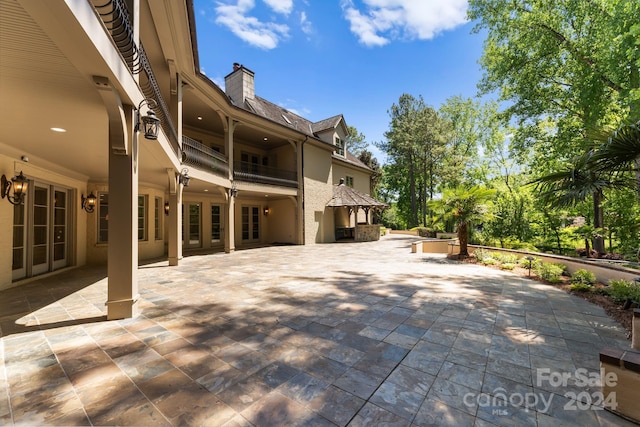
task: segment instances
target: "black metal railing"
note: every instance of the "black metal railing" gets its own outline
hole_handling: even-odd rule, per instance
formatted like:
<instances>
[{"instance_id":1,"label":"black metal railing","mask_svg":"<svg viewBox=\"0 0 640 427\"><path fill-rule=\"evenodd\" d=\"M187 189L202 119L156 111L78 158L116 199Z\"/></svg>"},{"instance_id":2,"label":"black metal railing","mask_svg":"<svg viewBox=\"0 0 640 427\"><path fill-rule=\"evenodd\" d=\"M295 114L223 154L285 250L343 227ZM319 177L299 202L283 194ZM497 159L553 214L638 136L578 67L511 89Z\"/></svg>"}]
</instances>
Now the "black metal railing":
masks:
<instances>
[{"instance_id":1,"label":"black metal railing","mask_svg":"<svg viewBox=\"0 0 640 427\"><path fill-rule=\"evenodd\" d=\"M153 99L158 105L152 109L161 122L161 126L170 143L172 149L179 158L181 154L176 128L172 120L147 56L141 42L139 47L135 43L133 27L131 23L129 12L123 0L94 0L90 1L111 37L115 45L132 74L140 74L140 88L145 97Z\"/></svg>"},{"instance_id":2,"label":"black metal railing","mask_svg":"<svg viewBox=\"0 0 640 427\"><path fill-rule=\"evenodd\" d=\"M295 171L291 171L270 167L260 165L248 162L236 161L234 164L234 179L240 181L255 183L275 185L298 188L297 174Z\"/></svg>"},{"instance_id":3,"label":"black metal railing","mask_svg":"<svg viewBox=\"0 0 640 427\"><path fill-rule=\"evenodd\" d=\"M209 147L195 140L185 136L182 137L182 164L194 167L198 169L207 171L228 178L229 170L228 162L225 156L221 154Z\"/></svg>"}]
</instances>

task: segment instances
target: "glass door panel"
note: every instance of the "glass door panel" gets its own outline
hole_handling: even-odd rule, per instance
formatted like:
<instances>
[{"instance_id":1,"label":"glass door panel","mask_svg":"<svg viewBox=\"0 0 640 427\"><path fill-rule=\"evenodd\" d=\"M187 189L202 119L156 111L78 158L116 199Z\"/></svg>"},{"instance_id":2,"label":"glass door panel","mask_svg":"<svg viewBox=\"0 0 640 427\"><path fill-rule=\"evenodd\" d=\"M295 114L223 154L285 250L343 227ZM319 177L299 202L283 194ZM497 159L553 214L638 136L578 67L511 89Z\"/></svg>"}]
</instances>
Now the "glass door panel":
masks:
<instances>
[{"instance_id":1,"label":"glass door panel","mask_svg":"<svg viewBox=\"0 0 640 427\"><path fill-rule=\"evenodd\" d=\"M67 203L68 199L67 192L59 189L54 189L53 214L53 269L61 268L67 265Z\"/></svg>"},{"instance_id":2,"label":"glass door panel","mask_svg":"<svg viewBox=\"0 0 640 427\"><path fill-rule=\"evenodd\" d=\"M24 203L19 205L14 205L13 226L13 248L12 271L12 279L15 280L26 277L26 241L27 243L26 211L25 206L29 200L26 198Z\"/></svg>"},{"instance_id":3,"label":"glass door panel","mask_svg":"<svg viewBox=\"0 0 640 427\"><path fill-rule=\"evenodd\" d=\"M32 255L31 259L32 269L32 274L34 275L43 273L49 271L49 186L34 185L33 210L32 245L31 249Z\"/></svg>"}]
</instances>

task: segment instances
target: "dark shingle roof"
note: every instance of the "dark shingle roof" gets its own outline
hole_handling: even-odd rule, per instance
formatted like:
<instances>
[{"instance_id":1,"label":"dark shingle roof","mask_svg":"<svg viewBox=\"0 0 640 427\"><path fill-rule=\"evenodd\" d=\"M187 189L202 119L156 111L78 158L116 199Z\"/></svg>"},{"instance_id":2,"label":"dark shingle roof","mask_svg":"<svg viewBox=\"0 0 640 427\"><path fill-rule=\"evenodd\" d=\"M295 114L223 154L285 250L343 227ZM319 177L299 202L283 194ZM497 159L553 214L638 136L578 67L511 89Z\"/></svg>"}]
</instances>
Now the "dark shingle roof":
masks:
<instances>
[{"instance_id":1,"label":"dark shingle roof","mask_svg":"<svg viewBox=\"0 0 640 427\"><path fill-rule=\"evenodd\" d=\"M388 205L375 199L369 195L363 194L348 186L341 182L342 183L334 188L332 199L325 205L328 207L359 207L372 208L385 209L389 207Z\"/></svg>"}]
</instances>

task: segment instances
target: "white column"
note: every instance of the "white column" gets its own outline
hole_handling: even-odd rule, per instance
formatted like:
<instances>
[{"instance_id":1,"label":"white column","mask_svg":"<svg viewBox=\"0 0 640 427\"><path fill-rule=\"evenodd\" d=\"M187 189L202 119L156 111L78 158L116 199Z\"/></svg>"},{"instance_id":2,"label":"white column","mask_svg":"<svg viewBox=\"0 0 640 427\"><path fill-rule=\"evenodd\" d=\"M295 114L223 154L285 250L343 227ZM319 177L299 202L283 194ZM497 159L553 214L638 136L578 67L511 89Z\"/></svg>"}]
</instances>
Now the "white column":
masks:
<instances>
[{"instance_id":1,"label":"white column","mask_svg":"<svg viewBox=\"0 0 640 427\"><path fill-rule=\"evenodd\" d=\"M131 135L129 149L127 154L119 154L109 148L109 195L108 256L108 285L107 316L109 320L135 317L138 313L138 230L137 225L138 185L138 172L137 163L138 147L137 134L133 131L134 109L130 106L125 106L124 111L126 119L126 134Z\"/></svg>"},{"instance_id":2,"label":"white column","mask_svg":"<svg viewBox=\"0 0 640 427\"><path fill-rule=\"evenodd\" d=\"M182 185L178 185L176 192L170 192L168 201L170 207L167 219L168 235L168 260L170 266L177 266L182 256Z\"/></svg>"},{"instance_id":3,"label":"white column","mask_svg":"<svg viewBox=\"0 0 640 427\"><path fill-rule=\"evenodd\" d=\"M225 252L228 253L235 251L235 197L232 196L230 190L228 193L228 210L226 218L226 224L225 228L226 232L225 245ZM234 149L233 134L235 129L236 123L231 117L227 117L228 123L225 135L225 149L228 160L229 172L228 178L233 184L234 164Z\"/></svg>"}]
</instances>

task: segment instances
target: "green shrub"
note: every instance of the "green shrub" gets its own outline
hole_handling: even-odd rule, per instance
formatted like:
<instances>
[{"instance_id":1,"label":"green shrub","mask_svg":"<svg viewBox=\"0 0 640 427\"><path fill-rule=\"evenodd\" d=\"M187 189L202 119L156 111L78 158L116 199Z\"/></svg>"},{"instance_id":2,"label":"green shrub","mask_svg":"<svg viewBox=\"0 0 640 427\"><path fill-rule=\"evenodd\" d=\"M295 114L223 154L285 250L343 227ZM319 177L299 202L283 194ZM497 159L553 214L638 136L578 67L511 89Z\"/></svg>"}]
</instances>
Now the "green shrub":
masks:
<instances>
[{"instance_id":1,"label":"green shrub","mask_svg":"<svg viewBox=\"0 0 640 427\"><path fill-rule=\"evenodd\" d=\"M595 285L596 279L595 274L587 270L583 269L579 269L572 274L571 278L571 282L575 284L583 284L589 286Z\"/></svg>"},{"instance_id":2,"label":"green shrub","mask_svg":"<svg viewBox=\"0 0 640 427\"><path fill-rule=\"evenodd\" d=\"M498 261L492 258L486 258L482 260L482 264L487 265L494 265L498 264Z\"/></svg>"},{"instance_id":3,"label":"green shrub","mask_svg":"<svg viewBox=\"0 0 640 427\"><path fill-rule=\"evenodd\" d=\"M516 264L514 263L507 263L503 262L501 265L501 269L506 270L512 270L514 269Z\"/></svg>"},{"instance_id":4,"label":"green shrub","mask_svg":"<svg viewBox=\"0 0 640 427\"><path fill-rule=\"evenodd\" d=\"M592 289L592 285L582 282L573 282L569 287L571 290L579 292L586 292L591 290Z\"/></svg>"},{"instance_id":5,"label":"green shrub","mask_svg":"<svg viewBox=\"0 0 640 427\"><path fill-rule=\"evenodd\" d=\"M552 283L556 283L560 282L560 278L564 271L566 267L562 264L554 263L538 262L535 268L536 274L541 278Z\"/></svg>"},{"instance_id":6,"label":"green shrub","mask_svg":"<svg viewBox=\"0 0 640 427\"><path fill-rule=\"evenodd\" d=\"M528 269L530 265L530 261L526 258L528 257L523 257L518 260L518 264L522 267ZM535 270L537 266L541 261L540 259L534 258L531 262L531 267L534 271Z\"/></svg>"},{"instance_id":7,"label":"green shrub","mask_svg":"<svg viewBox=\"0 0 640 427\"><path fill-rule=\"evenodd\" d=\"M518 257L516 254L497 252L492 253L492 257L502 263L507 263L514 264L518 261Z\"/></svg>"},{"instance_id":8,"label":"green shrub","mask_svg":"<svg viewBox=\"0 0 640 427\"><path fill-rule=\"evenodd\" d=\"M473 252L478 262L482 262L483 260L491 258L491 254L488 250L484 249L477 249Z\"/></svg>"},{"instance_id":9,"label":"green shrub","mask_svg":"<svg viewBox=\"0 0 640 427\"><path fill-rule=\"evenodd\" d=\"M640 305L640 287L637 282L632 282L625 280L619 279L621 280L610 280L609 285L608 292L614 302L620 304L625 303L628 299Z\"/></svg>"},{"instance_id":10,"label":"green shrub","mask_svg":"<svg viewBox=\"0 0 640 427\"><path fill-rule=\"evenodd\" d=\"M434 229L423 227L417 227L415 229L420 237L431 238L435 238L436 236L436 232Z\"/></svg>"}]
</instances>

